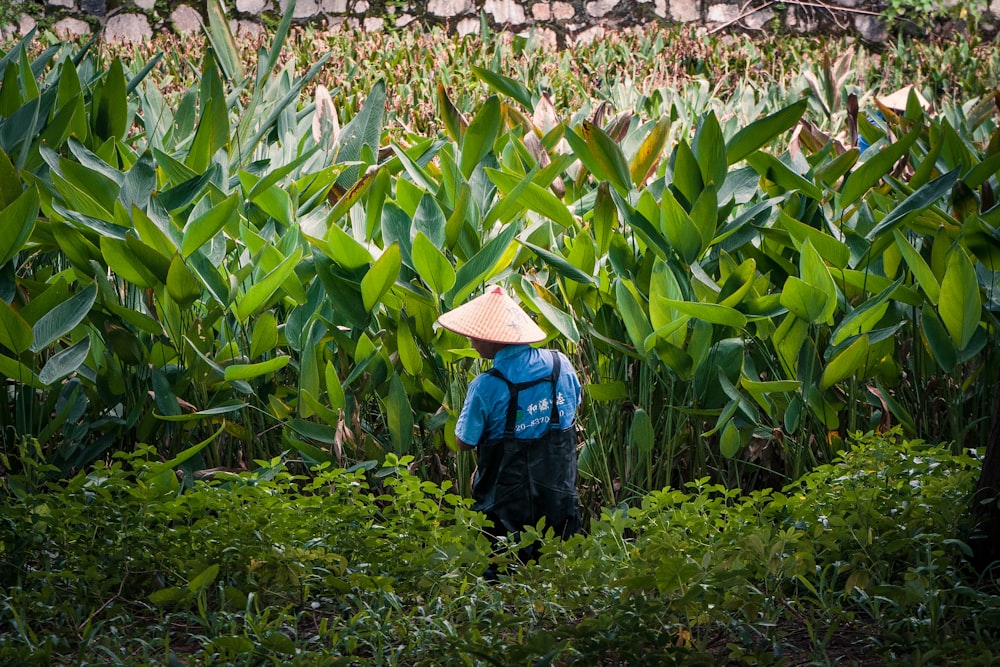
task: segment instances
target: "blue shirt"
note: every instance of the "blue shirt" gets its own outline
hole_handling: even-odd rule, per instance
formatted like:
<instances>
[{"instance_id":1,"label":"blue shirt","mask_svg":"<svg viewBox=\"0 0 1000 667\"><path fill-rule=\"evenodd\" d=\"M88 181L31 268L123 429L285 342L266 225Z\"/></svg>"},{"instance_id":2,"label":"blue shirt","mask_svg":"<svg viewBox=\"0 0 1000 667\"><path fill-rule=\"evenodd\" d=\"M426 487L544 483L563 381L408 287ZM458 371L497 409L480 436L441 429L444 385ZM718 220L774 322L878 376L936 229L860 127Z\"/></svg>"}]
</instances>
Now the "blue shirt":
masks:
<instances>
[{"instance_id":1,"label":"blue shirt","mask_svg":"<svg viewBox=\"0 0 1000 667\"><path fill-rule=\"evenodd\" d=\"M509 387L500 379L484 373L476 377L469 386L467 395L456 425L455 435L464 443L475 446L481 442L501 439L504 431L509 400ZM494 356L494 367L514 384L549 376L552 371L552 351L536 349L526 344L505 346ZM552 389L550 382L543 382L519 392L517 417L515 425L515 437L519 439L537 438L545 434L550 428ZM581 387L571 363L561 352L553 351L560 356L560 375L558 379L556 399L559 415L559 424L555 428L566 429L573 425L581 397Z\"/></svg>"}]
</instances>

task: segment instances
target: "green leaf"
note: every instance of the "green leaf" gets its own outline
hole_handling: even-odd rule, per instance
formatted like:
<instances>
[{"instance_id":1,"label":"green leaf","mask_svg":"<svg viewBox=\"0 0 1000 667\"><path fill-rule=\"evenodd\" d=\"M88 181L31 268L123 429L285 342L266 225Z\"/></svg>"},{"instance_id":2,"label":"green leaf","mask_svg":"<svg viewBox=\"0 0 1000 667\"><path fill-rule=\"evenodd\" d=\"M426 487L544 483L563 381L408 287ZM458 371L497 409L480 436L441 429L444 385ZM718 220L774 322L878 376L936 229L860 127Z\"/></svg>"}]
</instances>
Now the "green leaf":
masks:
<instances>
[{"instance_id":1,"label":"green leaf","mask_svg":"<svg viewBox=\"0 0 1000 667\"><path fill-rule=\"evenodd\" d=\"M816 184L797 173L778 158L768 153L756 152L746 158L748 163L765 179L774 183L785 190L799 192L806 196L818 201L823 200L823 192Z\"/></svg>"},{"instance_id":2,"label":"green leaf","mask_svg":"<svg viewBox=\"0 0 1000 667\"><path fill-rule=\"evenodd\" d=\"M57 305L42 316L33 327L34 341L30 348L32 352L39 352L70 332L86 318L95 301L98 290L97 285L92 283L65 301Z\"/></svg>"},{"instance_id":3,"label":"green leaf","mask_svg":"<svg viewBox=\"0 0 1000 667\"><path fill-rule=\"evenodd\" d=\"M526 87L517 81L493 71L477 66L472 66L472 71L474 75L495 91L506 95L516 100L526 109L532 109L533 105L530 92Z\"/></svg>"},{"instance_id":4,"label":"green leaf","mask_svg":"<svg viewBox=\"0 0 1000 667\"><path fill-rule=\"evenodd\" d=\"M168 293L181 309L187 309L202 296L201 284L184 262L180 255L174 255L168 272L166 285Z\"/></svg>"},{"instance_id":5,"label":"green leaf","mask_svg":"<svg viewBox=\"0 0 1000 667\"><path fill-rule=\"evenodd\" d=\"M655 443L655 435L652 420L647 411L641 408L637 408L633 414L628 434L629 446L643 453L647 453L651 452Z\"/></svg>"},{"instance_id":6,"label":"green leaf","mask_svg":"<svg viewBox=\"0 0 1000 667\"><path fill-rule=\"evenodd\" d=\"M96 85L93 95L93 114L92 123L94 136L101 142L111 138L125 139L129 123L129 116L124 69L120 58L115 57L101 81Z\"/></svg>"},{"instance_id":7,"label":"green leaf","mask_svg":"<svg viewBox=\"0 0 1000 667\"><path fill-rule=\"evenodd\" d=\"M795 126L801 118L807 107L808 99L802 99L774 113L753 122L742 129L732 136L726 145L726 152L727 162L731 165L743 159L762 146L766 145L779 135Z\"/></svg>"},{"instance_id":8,"label":"green leaf","mask_svg":"<svg viewBox=\"0 0 1000 667\"><path fill-rule=\"evenodd\" d=\"M336 224L331 224L326 239L330 257L339 265L348 270L353 270L370 265L373 261L372 255L366 248L343 229Z\"/></svg>"},{"instance_id":9,"label":"green leaf","mask_svg":"<svg viewBox=\"0 0 1000 667\"><path fill-rule=\"evenodd\" d=\"M828 307L829 297L821 290L794 276L789 276L781 293L780 304L803 321L814 323L825 320L823 316Z\"/></svg>"},{"instance_id":10,"label":"green leaf","mask_svg":"<svg viewBox=\"0 0 1000 667\"><path fill-rule=\"evenodd\" d=\"M255 359L272 350L278 344L279 337L277 320L273 312L265 311L258 316L255 320L251 336L250 358Z\"/></svg>"},{"instance_id":11,"label":"green leaf","mask_svg":"<svg viewBox=\"0 0 1000 667\"><path fill-rule=\"evenodd\" d=\"M344 390L332 362L327 361L325 369L325 378L328 402L333 410L340 410L345 407L346 401Z\"/></svg>"},{"instance_id":12,"label":"green leaf","mask_svg":"<svg viewBox=\"0 0 1000 667\"><path fill-rule=\"evenodd\" d=\"M608 182L604 181L598 185L596 193L593 214L592 231L598 250L598 256L603 257L608 253L613 235L618 228L618 219L614 200L610 195Z\"/></svg>"},{"instance_id":13,"label":"green leaf","mask_svg":"<svg viewBox=\"0 0 1000 667\"><path fill-rule=\"evenodd\" d=\"M407 373L417 378L423 369L423 360L406 317L402 317L398 320L397 333L397 349L400 361Z\"/></svg>"},{"instance_id":14,"label":"green leaf","mask_svg":"<svg viewBox=\"0 0 1000 667\"><path fill-rule=\"evenodd\" d=\"M23 319L19 313L11 308L4 300L0 298L0 347L4 347L18 355L32 347L34 336L31 326Z\"/></svg>"},{"instance_id":15,"label":"green leaf","mask_svg":"<svg viewBox=\"0 0 1000 667\"><path fill-rule=\"evenodd\" d=\"M922 307L921 320L921 329L928 346L938 366L946 373L951 373L957 365L959 356L958 351L955 344L931 305L926 303Z\"/></svg>"},{"instance_id":16,"label":"green leaf","mask_svg":"<svg viewBox=\"0 0 1000 667\"><path fill-rule=\"evenodd\" d=\"M901 277L881 292L874 298L865 301L846 316L836 328L831 336L830 344L835 346L845 341L852 336L868 333L874 328L887 312L891 296L902 283L904 279Z\"/></svg>"},{"instance_id":17,"label":"green leaf","mask_svg":"<svg viewBox=\"0 0 1000 667\"><path fill-rule=\"evenodd\" d=\"M660 159L669 136L670 122L670 116L664 115L653 126L632 158L629 167L631 181L636 187L640 187L655 168Z\"/></svg>"},{"instance_id":18,"label":"green leaf","mask_svg":"<svg viewBox=\"0 0 1000 667\"><path fill-rule=\"evenodd\" d=\"M708 111L699 121L693 141L692 149L696 156L701 170L703 184L707 186L714 185L716 189L721 187L726 177L728 165L726 151L726 145L722 131L714 111Z\"/></svg>"},{"instance_id":19,"label":"green leaf","mask_svg":"<svg viewBox=\"0 0 1000 667\"><path fill-rule=\"evenodd\" d=\"M220 566L217 564L212 564L206 568L188 582L188 589L193 593L199 593L207 589L215 580L219 572Z\"/></svg>"},{"instance_id":20,"label":"green leaf","mask_svg":"<svg viewBox=\"0 0 1000 667\"><path fill-rule=\"evenodd\" d=\"M617 298L618 308L632 343L637 352L645 351L645 341L653 331L641 302L630 283L620 279L616 281L615 292Z\"/></svg>"},{"instance_id":21,"label":"green leaf","mask_svg":"<svg viewBox=\"0 0 1000 667\"><path fill-rule=\"evenodd\" d=\"M584 387L585 393L594 401L616 401L625 400L628 395L626 385L622 380L608 382L589 384Z\"/></svg>"},{"instance_id":22,"label":"green leaf","mask_svg":"<svg viewBox=\"0 0 1000 667\"><path fill-rule=\"evenodd\" d=\"M57 381L77 371L85 360L90 350L90 337L86 336L82 340L50 357L38 375L38 379L46 385L50 386Z\"/></svg>"},{"instance_id":23,"label":"green leaf","mask_svg":"<svg viewBox=\"0 0 1000 667\"><path fill-rule=\"evenodd\" d=\"M437 92L439 103L439 116L442 120L445 129L449 137L456 143L461 144L466 128L468 123L462 114L452 102L443 83L438 80L437 87Z\"/></svg>"},{"instance_id":24,"label":"green leaf","mask_svg":"<svg viewBox=\"0 0 1000 667\"><path fill-rule=\"evenodd\" d=\"M461 173L466 179L470 178L474 169L492 150L500 129L502 119L500 111L501 107L498 97L494 95L488 98L470 122L463 137L461 157L459 165Z\"/></svg>"},{"instance_id":25,"label":"green leaf","mask_svg":"<svg viewBox=\"0 0 1000 667\"><path fill-rule=\"evenodd\" d=\"M820 383L820 389L825 390L854 374L866 361L870 352L870 343L867 335L862 335L847 347L842 350L829 361L824 369Z\"/></svg>"},{"instance_id":26,"label":"green leaf","mask_svg":"<svg viewBox=\"0 0 1000 667\"><path fill-rule=\"evenodd\" d=\"M523 297L537 309L545 320L549 322L555 329L574 344L578 344L580 340L580 334L573 317L556 306L539 293L539 288L524 278L521 283Z\"/></svg>"},{"instance_id":27,"label":"green leaf","mask_svg":"<svg viewBox=\"0 0 1000 667\"><path fill-rule=\"evenodd\" d=\"M502 192L509 197L516 192L518 202L533 211L547 218L556 222L564 228L573 228L576 224L575 219L563 201L558 198L547 188L543 188L532 182L520 187L522 180L531 181L531 174L527 175L522 179L515 175L494 169L485 169L486 173Z\"/></svg>"},{"instance_id":28,"label":"green leaf","mask_svg":"<svg viewBox=\"0 0 1000 667\"><path fill-rule=\"evenodd\" d=\"M741 329L745 327L747 322L746 315L733 308L711 303L702 303L671 299L663 299L663 305L676 310L693 318L705 321L714 324Z\"/></svg>"},{"instance_id":29,"label":"green leaf","mask_svg":"<svg viewBox=\"0 0 1000 667\"><path fill-rule=\"evenodd\" d=\"M149 269L143 258L134 253L127 242L105 236L101 236L100 241L101 253L110 269L120 277L140 287L147 288L159 285L160 281Z\"/></svg>"},{"instance_id":30,"label":"green leaf","mask_svg":"<svg viewBox=\"0 0 1000 667\"><path fill-rule=\"evenodd\" d=\"M205 28L206 35L215 55L230 81L237 83L243 82L246 77L239 52L232 34L223 4L221 0L207 0L205 8L208 19L208 24ZM295 4L294 0L288 3L285 13L289 15L293 12ZM266 73L270 73L276 62L270 62L268 67L261 67Z\"/></svg>"},{"instance_id":31,"label":"green leaf","mask_svg":"<svg viewBox=\"0 0 1000 667\"><path fill-rule=\"evenodd\" d=\"M177 415L155 414L156 418L163 421L178 422L198 421L207 417L215 417L221 415L239 411L247 407L247 404L239 401L232 401L217 406L200 411ZM179 464L167 462L165 465L171 468ZM201 444L201 446L207 445L215 436Z\"/></svg>"},{"instance_id":32,"label":"green leaf","mask_svg":"<svg viewBox=\"0 0 1000 667\"><path fill-rule=\"evenodd\" d=\"M960 170L956 168L926 184L914 192L882 219L865 237L868 241L875 239L885 231L897 227L910 217L922 212L946 196L957 182Z\"/></svg>"},{"instance_id":33,"label":"green leaf","mask_svg":"<svg viewBox=\"0 0 1000 667\"><path fill-rule=\"evenodd\" d=\"M841 190L840 201L841 207L846 208L852 204L885 176L890 173L898 160L905 155L924 130L923 125L917 124L909 132L894 143L885 147L870 157L866 151L865 161L853 172L847 177Z\"/></svg>"},{"instance_id":34,"label":"green leaf","mask_svg":"<svg viewBox=\"0 0 1000 667\"><path fill-rule=\"evenodd\" d=\"M0 212L0 266L7 264L24 246L33 231L37 217L40 203L37 188L31 187L22 192L14 201Z\"/></svg>"},{"instance_id":35,"label":"green leaf","mask_svg":"<svg viewBox=\"0 0 1000 667\"><path fill-rule=\"evenodd\" d=\"M977 278L972 262L961 246L954 246L949 253L945 274L941 284L940 301L938 305L938 311L945 326L959 350L965 350L979 326L981 317L982 301Z\"/></svg>"},{"instance_id":36,"label":"green leaf","mask_svg":"<svg viewBox=\"0 0 1000 667\"><path fill-rule=\"evenodd\" d=\"M626 196L632 189L631 178L628 163L620 146L606 133L599 127L588 121L584 121L581 127L583 137L587 144L594 159L599 163L601 172L606 175L611 184L621 195Z\"/></svg>"},{"instance_id":37,"label":"green leaf","mask_svg":"<svg viewBox=\"0 0 1000 667\"><path fill-rule=\"evenodd\" d=\"M394 452L398 455L404 455L409 451L413 433L413 414L405 388L399 376L394 373L390 381L389 392L386 401L387 424L389 431Z\"/></svg>"},{"instance_id":38,"label":"green leaf","mask_svg":"<svg viewBox=\"0 0 1000 667\"><path fill-rule=\"evenodd\" d=\"M214 155L221 149L228 145L231 135L229 121L228 103L213 55L210 51L204 59L199 98L202 106L198 125L193 139L190 144L184 163L198 174L205 171L210 165Z\"/></svg>"},{"instance_id":39,"label":"green leaf","mask_svg":"<svg viewBox=\"0 0 1000 667\"><path fill-rule=\"evenodd\" d=\"M492 277L513 260L514 252L511 246L519 228L518 224L512 223L505 226L496 237L491 240L478 252L457 270L455 286L445 296L446 304L450 307L470 294L478 287Z\"/></svg>"},{"instance_id":40,"label":"green leaf","mask_svg":"<svg viewBox=\"0 0 1000 667\"><path fill-rule=\"evenodd\" d=\"M786 229L799 246L806 240L810 242L822 258L837 268L845 268L850 260L850 250L847 245L821 230L817 229L791 217L783 211L779 211L777 221Z\"/></svg>"},{"instance_id":41,"label":"green leaf","mask_svg":"<svg viewBox=\"0 0 1000 667\"><path fill-rule=\"evenodd\" d=\"M726 423L720 438L720 451L724 457L731 459L737 455L742 445L740 433L734 421L731 420Z\"/></svg>"},{"instance_id":42,"label":"green leaf","mask_svg":"<svg viewBox=\"0 0 1000 667\"><path fill-rule=\"evenodd\" d=\"M540 247L525 241L520 241L520 244L530 249L547 263L551 265L562 276L581 283L587 284L598 285L597 279L592 275L571 264L565 257L558 253L552 252Z\"/></svg>"},{"instance_id":43,"label":"green leaf","mask_svg":"<svg viewBox=\"0 0 1000 667\"><path fill-rule=\"evenodd\" d=\"M429 286L436 296L440 297L454 286L456 279L455 271L449 260L445 256L423 233L418 231L413 242L413 260L417 271L421 279Z\"/></svg>"},{"instance_id":44,"label":"green leaf","mask_svg":"<svg viewBox=\"0 0 1000 667\"><path fill-rule=\"evenodd\" d=\"M242 322L246 322L248 318L266 305L274 295L282 286L286 280L293 276L295 269L302 257L302 249L297 247L295 250L259 281L247 289L242 299L237 301L235 310L237 318Z\"/></svg>"},{"instance_id":45,"label":"green leaf","mask_svg":"<svg viewBox=\"0 0 1000 667\"><path fill-rule=\"evenodd\" d=\"M386 249L365 275L361 282L361 289L364 308L369 314L380 303L382 298L397 280L402 266L402 259L399 245L395 243Z\"/></svg>"},{"instance_id":46,"label":"green leaf","mask_svg":"<svg viewBox=\"0 0 1000 667\"><path fill-rule=\"evenodd\" d=\"M837 304L837 289L829 269L818 252L808 239L801 246L800 265L800 277L812 287L820 290L823 295L823 302L824 306L819 316L821 321L829 321L835 311Z\"/></svg>"},{"instance_id":47,"label":"green leaf","mask_svg":"<svg viewBox=\"0 0 1000 667\"><path fill-rule=\"evenodd\" d=\"M337 156L338 163L350 163L360 161L364 152L369 150L372 155L378 154L382 131L386 97L385 81L380 79L373 86L357 115L343 127L338 143L340 147ZM361 169L361 165L351 165L345 169L337 179L337 185L346 189L351 187L358 180Z\"/></svg>"},{"instance_id":48,"label":"green leaf","mask_svg":"<svg viewBox=\"0 0 1000 667\"><path fill-rule=\"evenodd\" d=\"M245 380L257 377L278 371L288 365L291 358L285 355L280 355L266 361L248 364L233 364L226 367L224 376L227 381L240 380Z\"/></svg>"},{"instance_id":49,"label":"green leaf","mask_svg":"<svg viewBox=\"0 0 1000 667\"><path fill-rule=\"evenodd\" d=\"M180 250L182 255L185 259L189 257L217 234L235 215L240 202L240 197L239 193L235 193L218 204L209 207L201 216L187 222L184 228Z\"/></svg>"}]
</instances>

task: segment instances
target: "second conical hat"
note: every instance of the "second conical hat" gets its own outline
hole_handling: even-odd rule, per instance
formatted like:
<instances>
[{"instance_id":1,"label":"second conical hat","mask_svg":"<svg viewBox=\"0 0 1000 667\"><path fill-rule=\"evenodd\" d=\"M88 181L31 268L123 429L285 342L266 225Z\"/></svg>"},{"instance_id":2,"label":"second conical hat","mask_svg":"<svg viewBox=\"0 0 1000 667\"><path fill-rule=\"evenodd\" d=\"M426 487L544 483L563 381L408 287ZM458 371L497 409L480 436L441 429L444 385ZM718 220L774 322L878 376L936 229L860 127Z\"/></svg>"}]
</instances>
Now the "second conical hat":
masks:
<instances>
[{"instance_id":1,"label":"second conical hat","mask_svg":"<svg viewBox=\"0 0 1000 667\"><path fill-rule=\"evenodd\" d=\"M481 340L507 344L532 343L546 339L546 334L517 303L498 286L490 288L482 295L438 317L438 323L445 328L465 336Z\"/></svg>"}]
</instances>

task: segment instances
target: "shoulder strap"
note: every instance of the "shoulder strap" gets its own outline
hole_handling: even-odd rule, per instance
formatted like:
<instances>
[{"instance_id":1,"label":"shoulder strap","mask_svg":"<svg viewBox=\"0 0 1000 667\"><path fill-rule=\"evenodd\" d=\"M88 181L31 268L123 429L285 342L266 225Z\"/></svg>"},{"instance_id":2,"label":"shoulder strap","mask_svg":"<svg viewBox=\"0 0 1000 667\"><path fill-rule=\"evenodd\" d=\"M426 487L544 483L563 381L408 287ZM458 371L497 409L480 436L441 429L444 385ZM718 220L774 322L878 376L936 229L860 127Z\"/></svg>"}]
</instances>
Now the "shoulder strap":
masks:
<instances>
[{"instance_id":1,"label":"shoulder strap","mask_svg":"<svg viewBox=\"0 0 1000 667\"><path fill-rule=\"evenodd\" d=\"M546 381L551 382L552 386L550 425L557 424L559 420L557 401L557 384L560 373L560 363L559 354L553 350L549 352L553 363L551 375L520 383L513 383L500 371L494 367L487 371L487 374L503 381L508 387L509 395L504 436L513 437L516 424L517 402L520 391Z\"/></svg>"}]
</instances>

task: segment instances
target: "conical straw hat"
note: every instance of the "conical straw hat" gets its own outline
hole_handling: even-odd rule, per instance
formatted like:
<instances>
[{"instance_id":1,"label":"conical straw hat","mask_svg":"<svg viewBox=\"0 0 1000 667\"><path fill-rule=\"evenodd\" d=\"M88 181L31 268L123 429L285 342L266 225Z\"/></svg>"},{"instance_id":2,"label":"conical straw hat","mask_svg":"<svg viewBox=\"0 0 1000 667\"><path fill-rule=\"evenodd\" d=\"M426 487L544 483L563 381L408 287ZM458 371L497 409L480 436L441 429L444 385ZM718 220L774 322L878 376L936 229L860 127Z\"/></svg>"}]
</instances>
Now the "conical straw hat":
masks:
<instances>
[{"instance_id":1,"label":"conical straw hat","mask_svg":"<svg viewBox=\"0 0 1000 667\"><path fill-rule=\"evenodd\" d=\"M498 286L487 288L486 293L440 316L437 321L441 326L454 332L468 337L486 341L509 344L532 343L544 340L547 336L544 332L519 305Z\"/></svg>"},{"instance_id":2,"label":"conical straw hat","mask_svg":"<svg viewBox=\"0 0 1000 667\"><path fill-rule=\"evenodd\" d=\"M910 84L888 95L881 97L876 97L877 101L884 106L892 110L903 113L906 109L910 92L913 91L919 104L925 111L929 110L930 106L928 102L912 84Z\"/></svg>"}]
</instances>

